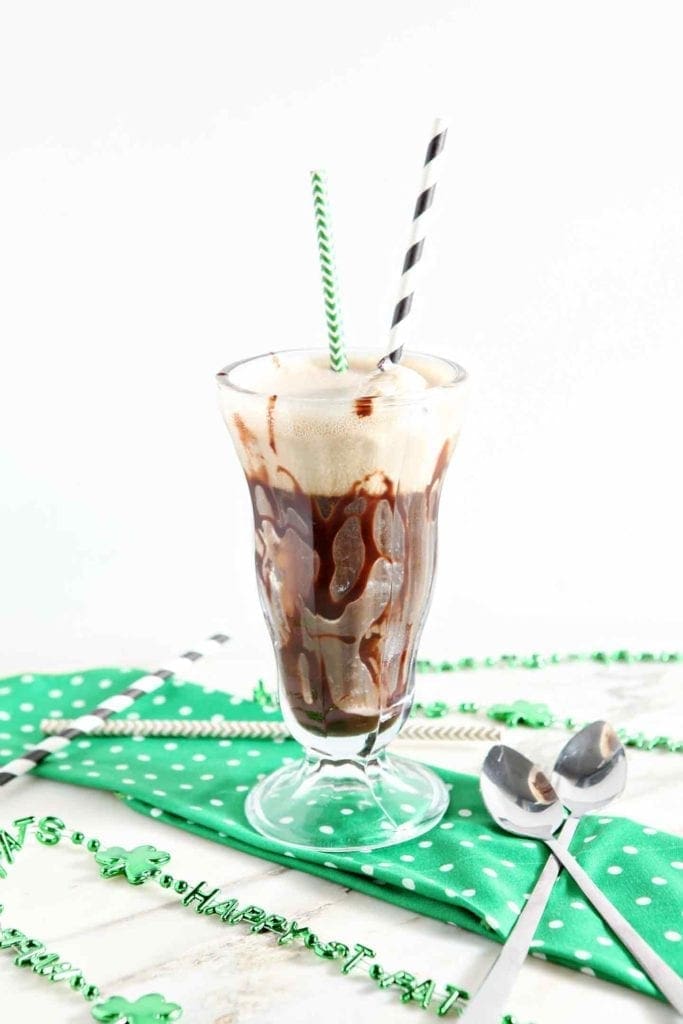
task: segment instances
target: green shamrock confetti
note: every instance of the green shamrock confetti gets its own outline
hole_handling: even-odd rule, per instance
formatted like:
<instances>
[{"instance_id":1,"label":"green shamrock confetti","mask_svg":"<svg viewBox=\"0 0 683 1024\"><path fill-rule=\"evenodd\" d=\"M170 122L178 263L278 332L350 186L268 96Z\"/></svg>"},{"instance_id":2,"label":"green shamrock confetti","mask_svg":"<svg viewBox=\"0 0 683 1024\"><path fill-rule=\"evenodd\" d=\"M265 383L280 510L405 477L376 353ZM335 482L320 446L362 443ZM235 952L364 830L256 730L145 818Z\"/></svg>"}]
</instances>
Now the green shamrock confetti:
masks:
<instances>
[{"instance_id":1,"label":"green shamrock confetti","mask_svg":"<svg viewBox=\"0 0 683 1024\"><path fill-rule=\"evenodd\" d=\"M170 854L158 850L152 845L143 845L129 851L121 847L113 847L97 852L95 858L101 869L100 873L103 878L110 878L120 874L124 874L128 882L134 885L140 885L149 878L158 873L159 869L170 860Z\"/></svg>"},{"instance_id":2,"label":"green shamrock confetti","mask_svg":"<svg viewBox=\"0 0 683 1024\"><path fill-rule=\"evenodd\" d=\"M182 1008L177 1004L167 1002L162 995L156 993L146 995L133 1002L119 996L114 996L92 1007L92 1015L94 1019L102 1024L165 1024L179 1019L182 1015Z\"/></svg>"},{"instance_id":3,"label":"green shamrock confetti","mask_svg":"<svg viewBox=\"0 0 683 1024\"><path fill-rule=\"evenodd\" d=\"M278 695L266 689L263 679L259 678L257 685L253 688L252 695L252 700L266 710L276 709L279 705Z\"/></svg>"},{"instance_id":4,"label":"green shamrock confetti","mask_svg":"<svg viewBox=\"0 0 683 1024\"><path fill-rule=\"evenodd\" d=\"M534 728L547 727L553 723L554 717L548 706L542 703L534 703L523 700L518 700L510 704L496 704L491 706L487 712L488 717L494 720L503 722L509 726L525 725Z\"/></svg>"}]
</instances>

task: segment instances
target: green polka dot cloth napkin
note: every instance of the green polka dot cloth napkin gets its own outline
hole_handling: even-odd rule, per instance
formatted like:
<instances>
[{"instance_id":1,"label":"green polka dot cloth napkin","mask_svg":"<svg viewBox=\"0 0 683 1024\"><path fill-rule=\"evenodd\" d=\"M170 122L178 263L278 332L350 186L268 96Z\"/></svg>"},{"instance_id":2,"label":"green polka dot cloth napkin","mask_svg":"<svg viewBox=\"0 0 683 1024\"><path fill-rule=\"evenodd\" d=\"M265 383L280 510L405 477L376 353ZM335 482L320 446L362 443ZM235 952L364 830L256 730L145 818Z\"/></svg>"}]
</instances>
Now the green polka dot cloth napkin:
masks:
<instances>
[{"instance_id":1,"label":"green polka dot cloth napkin","mask_svg":"<svg viewBox=\"0 0 683 1024\"><path fill-rule=\"evenodd\" d=\"M508 935L548 855L542 844L505 835L491 821L480 799L477 778L435 768L451 791L451 805L439 826L421 838L370 853L328 854L290 850L255 833L245 818L243 801L257 780L301 753L295 741L89 737L76 741L44 762L35 773L56 780L118 792L137 811L239 850L311 873L418 912L501 941ZM634 927L675 970L683 973L683 840L623 818L589 816L581 822L570 848L580 862ZM532 946L536 955L655 996L656 990L585 900L566 873L561 873ZM96 704L107 693L122 690L143 673L137 670L95 669L75 675L13 677L0 681L0 764L19 755L38 740L40 719L71 717ZM126 718L250 719L276 717L255 703L175 679L154 694L139 699Z\"/></svg>"}]
</instances>

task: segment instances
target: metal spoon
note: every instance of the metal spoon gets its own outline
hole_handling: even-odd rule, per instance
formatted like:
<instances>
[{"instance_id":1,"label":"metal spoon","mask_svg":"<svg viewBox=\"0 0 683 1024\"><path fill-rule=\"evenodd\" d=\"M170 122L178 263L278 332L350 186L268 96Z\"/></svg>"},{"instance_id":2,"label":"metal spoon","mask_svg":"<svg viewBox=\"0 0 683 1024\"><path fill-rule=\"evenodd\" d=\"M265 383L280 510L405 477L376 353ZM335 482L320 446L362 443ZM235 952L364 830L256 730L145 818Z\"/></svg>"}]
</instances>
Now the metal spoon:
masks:
<instances>
[{"instance_id":1,"label":"metal spoon","mask_svg":"<svg viewBox=\"0 0 683 1024\"><path fill-rule=\"evenodd\" d=\"M683 982L677 975L649 946L590 878L564 846L553 837L564 817L561 801L550 782L540 768L517 751L504 745L496 745L489 752L484 762L480 783L482 796L489 811L498 825L512 834L538 839L544 841L555 857L571 876L597 911L679 1014L683 1014Z\"/></svg>"},{"instance_id":2,"label":"metal spoon","mask_svg":"<svg viewBox=\"0 0 683 1024\"><path fill-rule=\"evenodd\" d=\"M564 823L557 841L568 848L581 818L587 811L602 808L622 793L626 782L626 762L624 748L609 723L599 721L586 726L569 739L556 760L553 778L560 800L572 812ZM543 914L561 867L555 856L549 856L535 886L509 936L482 983L468 1003L465 1012L468 1024L497 1024Z\"/></svg>"}]
</instances>

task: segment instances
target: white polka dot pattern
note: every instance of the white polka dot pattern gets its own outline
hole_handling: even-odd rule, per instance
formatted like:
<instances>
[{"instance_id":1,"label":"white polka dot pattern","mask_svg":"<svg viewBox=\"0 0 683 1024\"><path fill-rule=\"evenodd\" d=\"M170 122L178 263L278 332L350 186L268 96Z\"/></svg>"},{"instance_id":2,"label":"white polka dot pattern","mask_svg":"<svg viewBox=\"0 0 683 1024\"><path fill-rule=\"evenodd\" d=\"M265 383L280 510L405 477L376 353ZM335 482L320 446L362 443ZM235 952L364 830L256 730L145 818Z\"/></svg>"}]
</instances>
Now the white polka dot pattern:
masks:
<instances>
[{"instance_id":1,"label":"white polka dot pattern","mask_svg":"<svg viewBox=\"0 0 683 1024\"><path fill-rule=\"evenodd\" d=\"M292 849L278 851L275 857L293 859L303 868L312 860L344 885L354 886L354 875L380 895L402 891L404 904L464 926L472 921L504 938L516 921L546 855L541 843L503 836L489 825L474 783L460 776L447 774L453 802L443 821L428 836L376 853L334 854L334 861ZM213 837L251 843L242 808L253 783L280 763L290 763L298 756L290 741L277 742L236 738L176 740L130 737L77 739L64 749L56 749L41 773L124 792L130 806L182 827L189 818ZM615 900L633 923L660 952L681 953L681 916L671 913L675 884L680 892L683 858L666 834L614 818L586 819L575 841L583 864ZM631 963L569 880L559 883L532 945L534 951L600 977L615 976L646 992L649 984L642 972L630 973ZM87 709L97 702L96 689L104 696L102 682L118 675L110 668L104 679L83 674L74 691L69 677L53 678L40 697L25 687L20 701L0 705L8 720L7 733L0 733L0 757L22 753L13 745L22 725L32 725L51 711L68 710L75 698ZM158 706L170 718L230 720L230 707L240 706L240 715L254 717L247 704L230 705L230 698L189 684L153 692L139 702L141 720L156 716ZM321 836L342 836L362 815L362 808L348 802L315 808ZM283 807L283 823L293 817Z\"/></svg>"}]
</instances>

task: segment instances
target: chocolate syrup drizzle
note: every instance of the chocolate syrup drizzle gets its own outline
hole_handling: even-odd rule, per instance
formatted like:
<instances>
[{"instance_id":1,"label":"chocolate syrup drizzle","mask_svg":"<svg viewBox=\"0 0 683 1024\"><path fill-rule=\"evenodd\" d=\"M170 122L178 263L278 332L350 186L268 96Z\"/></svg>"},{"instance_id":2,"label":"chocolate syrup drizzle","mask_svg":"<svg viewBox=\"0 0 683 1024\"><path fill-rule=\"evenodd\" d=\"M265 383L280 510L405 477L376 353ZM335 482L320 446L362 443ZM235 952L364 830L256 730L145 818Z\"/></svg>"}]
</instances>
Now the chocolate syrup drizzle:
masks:
<instances>
[{"instance_id":1,"label":"chocolate syrup drizzle","mask_svg":"<svg viewBox=\"0 0 683 1024\"><path fill-rule=\"evenodd\" d=\"M236 414L234 418L237 435L249 458L247 476L254 511L257 582L272 637L286 701L302 728L324 736L356 736L384 731L409 711L415 653L432 589L436 552L438 502L443 478L451 453L450 441L443 446L429 485L420 492L402 493L393 481L377 473L356 482L344 495L330 496L306 494L288 469L279 465L277 472L290 478L291 489L272 486L254 436Z\"/></svg>"}]
</instances>

